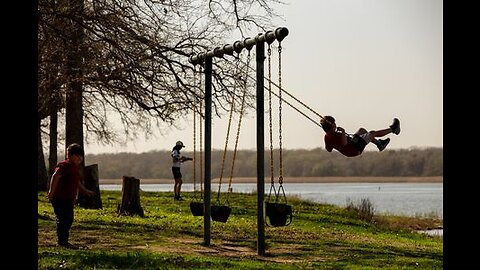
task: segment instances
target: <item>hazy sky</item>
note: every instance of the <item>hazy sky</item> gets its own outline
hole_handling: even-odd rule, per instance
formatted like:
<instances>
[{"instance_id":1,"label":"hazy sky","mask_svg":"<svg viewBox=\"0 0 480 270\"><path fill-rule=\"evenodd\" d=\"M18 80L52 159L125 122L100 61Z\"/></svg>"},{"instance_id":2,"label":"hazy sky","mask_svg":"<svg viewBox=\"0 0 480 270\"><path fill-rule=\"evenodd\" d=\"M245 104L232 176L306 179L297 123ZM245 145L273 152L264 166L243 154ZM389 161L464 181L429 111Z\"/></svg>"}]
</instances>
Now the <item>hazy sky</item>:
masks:
<instances>
[{"instance_id":1,"label":"hazy sky","mask_svg":"<svg viewBox=\"0 0 480 270\"><path fill-rule=\"evenodd\" d=\"M443 147L443 62L442 56L443 0L291 0L288 5L277 8L277 12L284 17L284 21L278 20L278 26L289 28L289 34L282 43L282 85L286 90L323 116L332 114L336 119L337 125L343 127L349 133L353 133L361 126L368 130L387 128L395 116L401 120L401 135L388 135L391 139L388 149L419 147ZM324 131L305 117L284 103L282 113L282 144L284 149L313 148L324 147ZM125 145L101 146L94 144L85 144L86 153L119 152L142 152L171 149L177 140L182 140L186 146L185 151L192 151L193 143L192 121L185 120L180 123L181 130L173 129L163 136L159 135L147 140L141 136L138 140ZM254 111L249 111L242 121L242 128L238 145L238 149L256 149L256 120ZM218 149L224 148L228 117L212 119L212 147ZM233 149L238 117L234 117L232 125L229 149ZM274 122L274 147L278 148L278 122ZM265 117L265 146L268 147L268 113ZM274 102L273 114L278 116L278 103ZM368 145L366 150L376 150L375 145ZM267 110L268 97L266 92L265 98ZM308 112L304 107L297 107L303 111ZM277 75L276 65L272 72Z\"/></svg>"}]
</instances>

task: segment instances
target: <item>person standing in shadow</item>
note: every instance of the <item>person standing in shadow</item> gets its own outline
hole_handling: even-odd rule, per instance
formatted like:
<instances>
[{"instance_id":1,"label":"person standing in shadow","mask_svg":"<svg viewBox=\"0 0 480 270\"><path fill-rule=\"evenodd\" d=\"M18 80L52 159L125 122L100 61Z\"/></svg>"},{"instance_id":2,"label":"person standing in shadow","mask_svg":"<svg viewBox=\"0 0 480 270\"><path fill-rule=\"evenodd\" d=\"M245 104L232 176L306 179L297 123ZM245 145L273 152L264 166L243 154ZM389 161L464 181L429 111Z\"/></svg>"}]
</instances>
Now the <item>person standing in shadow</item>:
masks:
<instances>
[{"instance_id":1,"label":"person standing in shadow","mask_svg":"<svg viewBox=\"0 0 480 270\"><path fill-rule=\"evenodd\" d=\"M56 219L57 245L69 248L76 248L75 246L69 243L69 232L74 220L74 204L79 191L88 196L93 196L96 192L86 189L85 187L81 182L80 166L84 157L84 152L81 145L74 143L67 147L66 159L57 163L53 174L51 178L47 195L53 207Z\"/></svg>"}]
</instances>

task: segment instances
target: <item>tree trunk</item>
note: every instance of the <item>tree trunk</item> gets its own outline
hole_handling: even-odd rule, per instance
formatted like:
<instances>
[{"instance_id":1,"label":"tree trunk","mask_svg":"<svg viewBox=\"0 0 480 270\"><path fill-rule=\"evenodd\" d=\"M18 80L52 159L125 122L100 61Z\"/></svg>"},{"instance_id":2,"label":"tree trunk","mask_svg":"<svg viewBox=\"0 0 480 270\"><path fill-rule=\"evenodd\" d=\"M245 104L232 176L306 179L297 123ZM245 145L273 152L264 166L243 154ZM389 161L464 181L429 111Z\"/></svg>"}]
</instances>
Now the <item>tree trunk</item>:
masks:
<instances>
[{"instance_id":1,"label":"tree trunk","mask_svg":"<svg viewBox=\"0 0 480 270\"><path fill-rule=\"evenodd\" d=\"M84 12L84 0L68 0L69 10L72 15L72 19L70 23L69 42L67 46L67 66L66 70L68 79L67 85L66 98L66 147L73 143L79 143L83 148L83 104L82 100L83 92L83 74L82 70L83 48L82 50L84 36L83 29L80 21Z\"/></svg>"},{"instance_id":2,"label":"tree trunk","mask_svg":"<svg viewBox=\"0 0 480 270\"><path fill-rule=\"evenodd\" d=\"M84 186L90 190L95 191L95 195L91 196L91 197L84 195L81 193L78 194L78 198L77 202L79 206L88 209L102 209L102 204L99 187L99 181L98 164L92 164L84 168Z\"/></svg>"},{"instance_id":3,"label":"tree trunk","mask_svg":"<svg viewBox=\"0 0 480 270\"><path fill-rule=\"evenodd\" d=\"M133 177L123 176L122 195L122 202L118 205L117 210L118 215L125 215L129 216L138 215L142 217L144 216L143 210L140 204L140 187L139 189L140 179Z\"/></svg>"},{"instance_id":4,"label":"tree trunk","mask_svg":"<svg viewBox=\"0 0 480 270\"><path fill-rule=\"evenodd\" d=\"M38 120L37 132L38 142L38 158L37 179L37 187L39 191L47 191L48 185L48 179L46 166L45 161L41 136L40 124L40 120Z\"/></svg>"},{"instance_id":5,"label":"tree trunk","mask_svg":"<svg viewBox=\"0 0 480 270\"><path fill-rule=\"evenodd\" d=\"M84 0L67 0L69 11L72 16L70 23L69 21L68 42L66 55L67 59L66 76L68 77L65 101L65 147L67 147L73 143L77 143L84 148L83 120L83 78L82 66L83 52L82 46L83 48L84 31L81 25L82 16L84 12ZM81 180L84 184L84 173L85 161L83 158L80 168Z\"/></svg>"}]
</instances>

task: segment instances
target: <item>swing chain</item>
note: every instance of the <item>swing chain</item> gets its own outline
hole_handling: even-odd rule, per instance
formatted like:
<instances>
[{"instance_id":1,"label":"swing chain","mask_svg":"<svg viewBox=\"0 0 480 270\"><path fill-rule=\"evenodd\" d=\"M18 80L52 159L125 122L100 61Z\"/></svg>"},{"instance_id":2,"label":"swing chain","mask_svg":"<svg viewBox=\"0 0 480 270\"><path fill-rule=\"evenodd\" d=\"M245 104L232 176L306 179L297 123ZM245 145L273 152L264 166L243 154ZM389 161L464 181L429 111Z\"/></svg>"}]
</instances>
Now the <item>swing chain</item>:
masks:
<instances>
[{"instance_id":1,"label":"swing chain","mask_svg":"<svg viewBox=\"0 0 480 270\"><path fill-rule=\"evenodd\" d=\"M228 191L226 199L227 205L230 193L232 193L232 181L233 177L235 160L236 160L237 149L240 133L242 120L244 113L245 98L247 93L248 80L248 76L245 76L244 80L243 91L240 110L238 123L235 141L235 143L232 160L230 174L229 182ZM251 58L250 49L248 52L245 73L248 74L249 70L250 62Z\"/></svg>"},{"instance_id":2,"label":"swing chain","mask_svg":"<svg viewBox=\"0 0 480 270\"><path fill-rule=\"evenodd\" d=\"M231 105L229 115L227 130L224 147L223 155L222 159L220 175L218 189L217 198L217 202L219 202L220 198L221 187L223 176L225 164L226 155L229 138L232 119L235 106L236 80L234 77L234 81L233 90L231 94ZM237 74L238 73L239 57L238 55L237 55L235 63L235 74Z\"/></svg>"},{"instance_id":3,"label":"swing chain","mask_svg":"<svg viewBox=\"0 0 480 270\"><path fill-rule=\"evenodd\" d=\"M196 123L197 111L196 111L194 106L192 106L193 108L193 183L194 193L194 197L196 197L196 182L197 176L196 171L197 161L196 154L197 156L196 149ZM196 65L194 65L193 70L193 84L195 88L197 86L197 82L196 77L197 79L197 74ZM201 79L201 75L200 73L200 77Z\"/></svg>"},{"instance_id":4,"label":"swing chain","mask_svg":"<svg viewBox=\"0 0 480 270\"><path fill-rule=\"evenodd\" d=\"M281 42L279 42L278 49L278 70L279 92L279 181L280 187L283 183L283 169L282 150L282 89L282 74L281 65L282 67L281 55L282 49Z\"/></svg>"},{"instance_id":5,"label":"swing chain","mask_svg":"<svg viewBox=\"0 0 480 270\"><path fill-rule=\"evenodd\" d=\"M199 116L199 120L200 118L199 125L199 143L200 167L200 186L201 198L203 198L203 187L202 185L204 177L203 172L203 156L202 137L202 117L200 113ZM200 112L201 112L203 108L203 104L201 101L200 103ZM200 85L202 82L200 78L200 80Z\"/></svg>"},{"instance_id":6,"label":"swing chain","mask_svg":"<svg viewBox=\"0 0 480 270\"><path fill-rule=\"evenodd\" d=\"M196 120L197 114L194 108L193 117L193 181L194 197L196 194L196 167L197 163L196 152ZM194 76L194 80L195 82L195 78Z\"/></svg>"},{"instance_id":7,"label":"swing chain","mask_svg":"<svg viewBox=\"0 0 480 270\"><path fill-rule=\"evenodd\" d=\"M273 139L272 116L272 83L271 76L272 78L271 71L271 46L269 42L267 51L268 67L268 92L269 100L268 104L269 122L269 131L270 153L270 172L271 184L268 195L267 200L268 201L270 201L270 199L273 189L273 194L276 195L277 191L276 193L274 178L274 164L273 159L274 161L273 152Z\"/></svg>"},{"instance_id":8,"label":"swing chain","mask_svg":"<svg viewBox=\"0 0 480 270\"><path fill-rule=\"evenodd\" d=\"M272 115L272 94L271 73L271 47L269 43L267 52L268 58L268 81L269 101L269 111L268 109L269 115L269 127L270 147L270 159L271 179L271 184L274 185L274 175L273 154L273 142Z\"/></svg>"},{"instance_id":9,"label":"swing chain","mask_svg":"<svg viewBox=\"0 0 480 270\"><path fill-rule=\"evenodd\" d=\"M200 102L199 105L199 112L198 114L194 107L193 110L193 179L194 197L196 197L196 190L197 192L196 183L197 175L196 171L197 163L197 133L196 135L197 127L196 123L197 121L197 114L199 115L200 131L200 167L201 171L200 176L200 186L201 190L200 197L203 198L203 191L201 183L202 183L201 178L202 180L202 168L203 164L202 163L201 136L201 118L202 102ZM193 69L193 84L196 88L197 84L197 73L196 66L194 66ZM200 75L199 84L199 88L201 88L202 81L201 78L201 73ZM202 68L200 67L199 73L203 72L202 71Z\"/></svg>"}]
</instances>

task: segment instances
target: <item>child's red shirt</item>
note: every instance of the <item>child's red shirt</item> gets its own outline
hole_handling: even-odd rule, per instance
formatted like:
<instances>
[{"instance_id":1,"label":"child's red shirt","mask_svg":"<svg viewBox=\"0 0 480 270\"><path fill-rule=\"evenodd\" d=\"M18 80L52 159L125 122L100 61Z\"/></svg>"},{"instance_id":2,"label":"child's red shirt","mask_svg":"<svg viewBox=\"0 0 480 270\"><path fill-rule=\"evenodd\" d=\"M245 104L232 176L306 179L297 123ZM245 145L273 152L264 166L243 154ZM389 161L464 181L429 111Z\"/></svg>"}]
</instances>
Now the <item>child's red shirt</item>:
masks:
<instances>
[{"instance_id":1,"label":"child's red shirt","mask_svg":"<svg viewBox=\"0 0 480 270\"><path fill-rule=\"evenodd\" d=\"M361 153L350 140L347 136L347 143L346 145L342 145L342 134L338 132L334 132L332 133L326 133L324 137L326 151L330 152L334 149L338 150L339 152L348 157L352 157L357 156Z\"/></svg>"}]
</instances>

